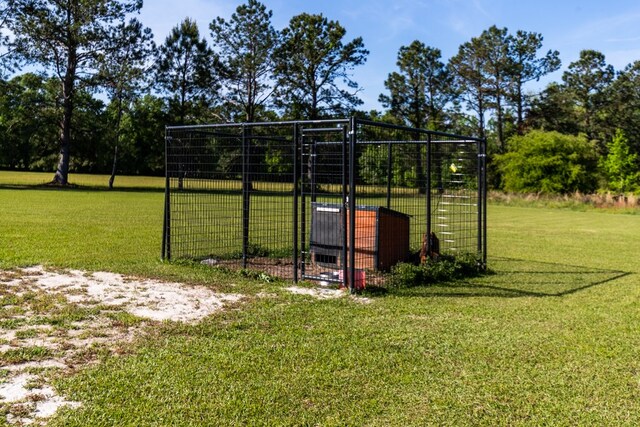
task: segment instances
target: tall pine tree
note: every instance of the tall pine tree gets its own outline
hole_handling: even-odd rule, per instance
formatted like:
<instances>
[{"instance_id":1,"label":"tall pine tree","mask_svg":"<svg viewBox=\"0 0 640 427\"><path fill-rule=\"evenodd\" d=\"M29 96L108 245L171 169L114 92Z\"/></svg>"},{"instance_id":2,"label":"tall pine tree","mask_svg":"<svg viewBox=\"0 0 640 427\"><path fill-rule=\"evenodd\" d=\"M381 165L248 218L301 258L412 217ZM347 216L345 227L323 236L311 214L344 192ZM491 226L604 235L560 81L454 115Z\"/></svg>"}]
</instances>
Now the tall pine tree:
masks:
<instances>
[{"instance_id":1,"label":"tall pine tree","mask_svg":"<svg viewBox=\"0 0 640 427\"><path fill-rule=\"evenodd\" d=\"M62 185L67 185L71 152L71 135L76 96L83 88L97 85L95 77L104 58L110 54L110 50L114 45L112 29L125 21L128 15L139 11L142 6L142 0L68 0L63 2L52 0L6 0L9 12L8 27L16 37L10 42L9 47L14 58L25 62L42 66L45 70L51 72L59 80L62 103L62 116L60 120L60 151L58 163L53 182Z\"/></svg>"},{"instance_id":2,"label":"tall pine tree","mask_svg":"<svg viewBox=\"0 0 640 427\"><path fill-rule=\"evenodd\" d=\"M101 83L110 98L111 104L113 136L113 159L111 175L109 181L109 189L113 188L117 167L121 133L122 118L140 92L148 87L147 74L155 49L151 30L143 27L139 21L132 19L129 23L119 25L113 29L113 40L126 40L128 43L116 43L111 50L110 55L105 58L100 69L100 75Z\"/></svg>"},{"instance_id":3,"label":"tall pine tree","mask_svg":"<svg viewBox=\"0 0 640 427\"><path fill-rule=\"evenodd\" d=\"M537 52L541 49L543 39L542 34L518 30L511 40L509 53L512 65L511 72L511 83L508 93L508 97L516 109L517 125L518 131L522 134L523 130L525 103L524 86L527 82L539 80L543 76L559 69L561 64L559 57L559 52L550 50L542 57L537 56Z\"/></svg>"},{"instance_id":4,"label":"tall pine tree","mask_svg":"<svg viewBox=\"0 0 640 427\"><path fill-rule=\"evenodd\" d=\"M573 96L576 103L579 108L579 124L582 132L586 133L590 139L599 140L600 148L604 150L604 136L599 132L598 111L606 104L605 92L614 79L615 75L614 68L606 63L605 55L600 52L592 50L582 50L578 60L571 63L563 74L562 79L566 87Z\"/></svg>"},{"instance_id":5,"label":"tall pine tree","mask_svg":"<svg viewBox=\"0 0 640 427\"><path fill-rule=\"evenodd\" d=\"M288 26L282 32L282 43L277 52L277 64L276 69L278 106L284 110L287 116L297 119L317 119L347 113L363 102L356 96L360 86L352 79L350 72L353 68L364 63L369 52L365 49L361 36L345 43L346 30L336 21L332 21L321 15L314 15L303 13L292 18Z\"/></svg>"},{"instance_id":6,"label":"tall pine tree","mask_svg":"<svg viewBox=\"0 0 640 427\"><path fill-rule=\"evenodd\" d=\"M200 37L200 33L196 22L186 17L178 26L174 27L164 43L159 47L156 72L156 84L158 89L165 94L175 124L181 125L204 120L209 113L210 108L219 95L219 73L220 67L218 57L208 45L205 39Z\"/></svg>"},{"instance_id":7,"label":"tall pine tree","mask_svg":"<svg viewBox=\"0 0 640 427\"><path fill-rule=\"evenodd\" d=\"M223 96L227 104L228 118L240 116L242 121L251 122L256 121L260 109L266 106L270 99L274 89L273 72L275 66L274 57L274 51L278 42L278 34L274 29L271 23L272 12L266 10L265 6L256 0L249 0L247 4L239 6L228 22L220 16L209 25L214 44L218 48L226 73L224 77L225 89Z\"/></svg>"}]
</instances>

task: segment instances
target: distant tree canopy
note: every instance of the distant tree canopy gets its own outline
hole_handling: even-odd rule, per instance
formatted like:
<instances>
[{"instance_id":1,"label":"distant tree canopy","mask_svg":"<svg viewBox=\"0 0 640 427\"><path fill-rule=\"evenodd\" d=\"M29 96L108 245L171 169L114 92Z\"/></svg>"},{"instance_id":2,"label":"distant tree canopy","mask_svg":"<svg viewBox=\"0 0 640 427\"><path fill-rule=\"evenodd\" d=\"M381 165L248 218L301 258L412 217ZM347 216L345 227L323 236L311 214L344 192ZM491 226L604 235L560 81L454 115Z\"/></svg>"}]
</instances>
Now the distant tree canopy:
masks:
<instances>
[{"instance_id":1,"label":"distant tree canopy","mask_svg":"<svg viewBox=\"0 0 640 427\"><path fill-rule=\"evenodd\" d=\"M118 152L121 146L122 126L123 118L126 112L130 111L131 104L144 89L150 85L147 72L151 68L148 62L149 56L155 53L155 44L152 39L151 30L143 27L139 21L133 19L127 23L119 25L113 29L114 34L111 40L115 41L110 54L101 61L100 72L100 81L111 102L107 111L112 138L113 152L113 161L109 187L113 189L118 163ZM121 44L120 40L128 40Z\"/></svg>"},{"instance_id":2,"label":"distant tree canopy","mask_svg":"<svg viewBox=\"0 0 640 427\"><path fill-rule=\"evenodd\" d=\"M461 44L453 57L443 59L441 50L418 39L398 48L395 69L386 72L385 90L379 97L382 111L360 111L362 84L355 79L354 71L365 63L369 53L362 38L351 34L339 22L321 14L302 13L292 17L284 28L273 28L273 13L257 0L246 0L227 18L210 16L207 33L203 33L194 19L180 19L160 46L155 46L151 30L134 17L142 8L142 0L0 0L0 168L55 171L54 183L66 184L69 171L110 173L110 185L117 174L162 174L165 125L289 119L320 119L352 115L404 125L486 137L490 154L498 154L489 169L492 185L511 191L561 192L578 190L640 191L640 104L640 59L616 72L601 52L586 49L565 69L561 78L534 92L532 83L561 68L558 50L543 49L542 34L492 26ZM425 175L424 150L413 149L394 160L393 183L410 186ZM284 171L280 162L283 154L269 149L264 158L270 171ZM364 180L377 183L384 164L377 160Z\"/></svg>"},{"instance_id":3,"label":"distant tree canopy","mask_svg":"<svg viewBox=\"0 0 640 427\"><path fill-rule=\"evenodd\" d=\"M524 116L525 110L527 103L527 98L524 89L524 85L531 81L536 81L545 75L555 71L559 69L561 64L559 57L559 52L550 50L542 57L538 57L538 52L542 47L543 38L541 34L518 30L515 35L511 37L509 49L509 58L511 70L511 79L512 83L509 87L507 93L507 97L516 109L517 125L520 134L523 130Z\"/></svg>"},{"instance_id":4,"label":"distant tree canopy","mask_svg":"<svg viewBox=\"0 0 640 427\"><path fill-rule=\"evenodd\" d=\"M389 95L381 94L379 100L383 105L388 108L390 113L403 124L412 127L444 130L446 111L453 97L452 86L449 72L444 64L440 61L441 51L425 45L419 41L414 41L408 46L401 47L398 54L397 65L399 70L390 74L385 83L385 87L389 90ZM423 182L425 173L422 153L423 147L414 144L411 155L416 182Z\"/></svg>"},{"instance_id":5,"label":"distant tree canopy","mask_svg":"<svg viewBox=\"0 0 640 427\"><path fill-rule=\"evenodd\" d=\"M56 80L48 80L38 74L27 73L13 78L9 82L4 82L0 96L0 163L11 169L40 170L44 167L50 168L58 148L55 143L58 136L58 124L60 112L57 103L58 92Z\"/></svg>"},{"instance_id":6,"label":"distant tree canopy","mask_svg":"<svg viewBox=\"0 0 640 427\"><path fill-rule=\"evenodd\" d=\"M8 25L8 22L11 15L7 4L8 0L0 0L0 79L5 78L7 72L11 71L12 67L11 59L9 55L9 51L5 50L9 41L9 37L5 31Z\"/></svg>"}]
</instances>

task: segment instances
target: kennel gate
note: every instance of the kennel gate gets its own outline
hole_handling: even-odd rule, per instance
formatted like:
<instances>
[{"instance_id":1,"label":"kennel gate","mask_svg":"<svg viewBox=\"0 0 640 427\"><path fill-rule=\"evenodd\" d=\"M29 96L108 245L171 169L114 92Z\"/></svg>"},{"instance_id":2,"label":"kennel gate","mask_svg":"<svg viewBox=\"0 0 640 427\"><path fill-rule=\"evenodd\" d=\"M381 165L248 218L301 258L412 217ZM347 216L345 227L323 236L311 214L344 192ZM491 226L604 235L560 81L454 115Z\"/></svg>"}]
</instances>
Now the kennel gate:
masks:
<instances>
[{"instance_id":1,"label":"kennel gate","mask_svg":"<svg viewBox=\"0 0 640 427\"><path fill-rule=\"evenodd\" d=\"M381 239L394 240L386 236L378 218L404 218L390 228L396 229L406 221L409 225L409 262L415 262L415 253L421 249L424 236L434 231L440 239L441 252L455 254L466 252L476 254L482 267L486 265L486 145L484 140L351 118L338 120L166 127L166 181L162 255L164 259L191 258L226 267L257 270L292 280L308 279L353 284L363 262L359 257ZM334 211L333 230L335 263L322 262L322 242L317 241L319 206ZM367 269L367 282L384 280L385 267ZM375 215L377 219L367 226L363 218Z\"/></svg>"}]
</instances>

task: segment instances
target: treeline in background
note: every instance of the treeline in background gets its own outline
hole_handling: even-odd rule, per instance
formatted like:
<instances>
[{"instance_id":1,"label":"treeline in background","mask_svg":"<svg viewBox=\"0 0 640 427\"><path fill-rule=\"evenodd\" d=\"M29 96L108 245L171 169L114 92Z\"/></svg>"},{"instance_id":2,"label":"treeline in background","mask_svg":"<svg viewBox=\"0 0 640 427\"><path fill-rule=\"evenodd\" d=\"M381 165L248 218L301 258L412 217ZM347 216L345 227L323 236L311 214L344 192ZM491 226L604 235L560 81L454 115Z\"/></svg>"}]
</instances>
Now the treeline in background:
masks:
<instances>
[{"instance_id":1,"label":"treeline in background","mask_svg":"<svg viewBox=\"0 0 640 427\"><path fill-rule=\"evenodd\" d=\"M240 5L228 20L214 16L204 33L189 17L178 23L160 46L154 44L152 32L134 17L143 5L140 0L0 0L1 57L0 80L0 169L55 172L52 183L67 184L69 172L99 173L118 174L162 175L164 171L164 129L166 125L332 118L353 115L416 127L487 138L490 149L490 186L512 192L563 193L605 191L624 193L640 190L640 60L616 71L599 51L585 50L567 68L560 81L550 83L537 94L529 90L530 83L562 67L557 50L543 51L543 35L493 26L460 46L456 55L446 60L439 49L418 40L398 49L396 69L390 70L379 99L384 111L361 111L360 89L351 72L367 60L368 51L362 38L349 39L340 23L321 15L303 14L292 17L285 29L275 29L271 22L272 12L256 0Z\"/></svg>"}]
</instances>

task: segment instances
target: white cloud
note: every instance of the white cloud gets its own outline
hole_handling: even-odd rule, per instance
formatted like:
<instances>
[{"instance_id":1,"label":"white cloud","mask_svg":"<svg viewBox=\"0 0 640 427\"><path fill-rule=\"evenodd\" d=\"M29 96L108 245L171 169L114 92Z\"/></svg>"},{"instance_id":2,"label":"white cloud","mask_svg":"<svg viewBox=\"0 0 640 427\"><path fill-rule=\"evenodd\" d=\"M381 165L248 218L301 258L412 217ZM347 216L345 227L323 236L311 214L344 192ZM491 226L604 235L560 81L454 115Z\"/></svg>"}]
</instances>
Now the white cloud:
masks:
<instances>
[{"instance_id":1,"label":"white cloud","mask_svg":"<svg viewBox=\"0 0 640 427\"><path fill-rule=\"evenodd\" d=\"M461 36L464 41L471 38L479 35L481 31L496 23L496 18L483 4L482 0L440 0L440 5L439 10L443 11L449 29L455 33Z\"/></svg>"},{"instance_id":2,"label":"white cloud","mask_svg":"<svg viewBox=\"0 0 640 427\"><path fill-rule=\"evenodd\" d=\"M481 2L481 0L473 0L473 5L475 9L487 18L492 19L493 17L483 6Z\"/></svg>"},{"instance_id":3,"label":"white cloud","mask_svg":"<svg viewBox=\"0 0 640 427\"><path fill-rule=\"evenodd\" d=\"M636 36L638 37L618 38L610 38L605 40L606 42L613 43L634 43L640 41L640 36Z\"/></svg>"},{"instance_id":4,"label":"white cloud","mask_svg":"<svg viewBox=\"0 0 640 427\"><path fill-rule=\"evenodd\" d=\"M619 42L623 41L630 42L640 40L639 27L640 29L640 11L627 11L629 12L619 14L612 16L607 16L597 19L589 21L579 26L572 31L567 32L565 38L566 42L579 43L593 40ZM630 34L627 36L620 36L624 34Z\"/></svg>"}]
</instances>

